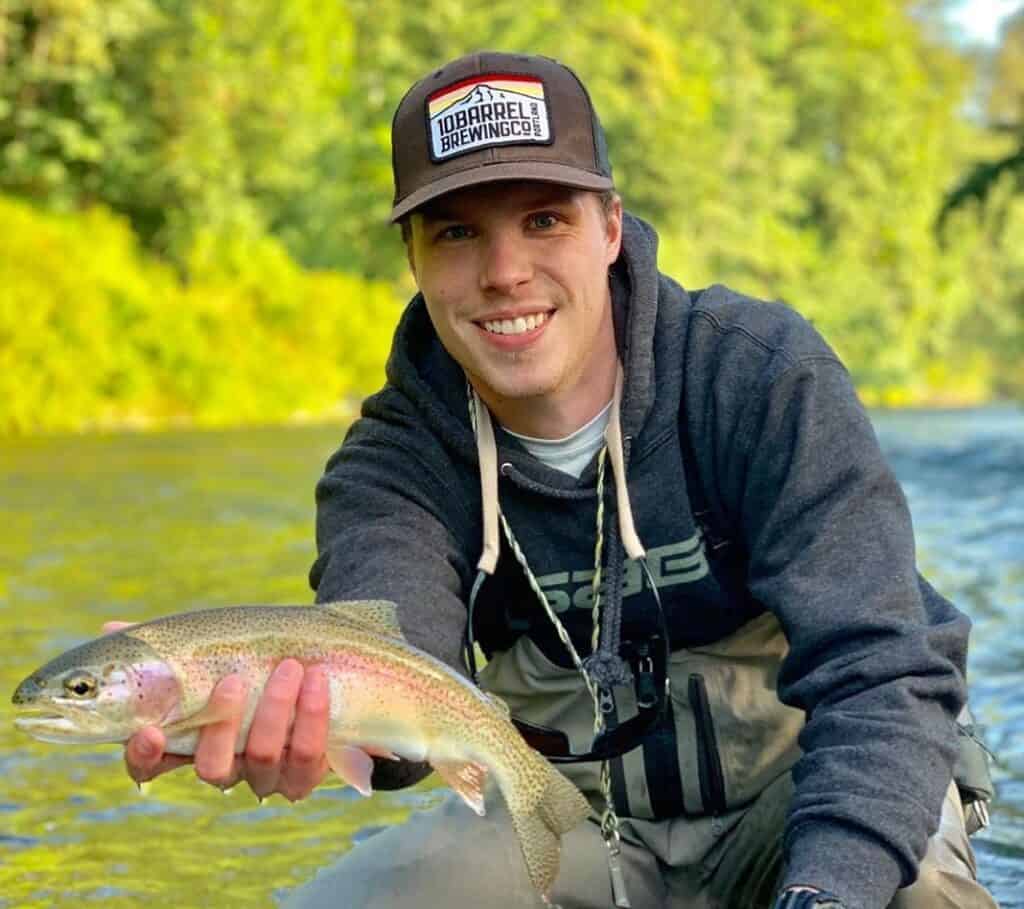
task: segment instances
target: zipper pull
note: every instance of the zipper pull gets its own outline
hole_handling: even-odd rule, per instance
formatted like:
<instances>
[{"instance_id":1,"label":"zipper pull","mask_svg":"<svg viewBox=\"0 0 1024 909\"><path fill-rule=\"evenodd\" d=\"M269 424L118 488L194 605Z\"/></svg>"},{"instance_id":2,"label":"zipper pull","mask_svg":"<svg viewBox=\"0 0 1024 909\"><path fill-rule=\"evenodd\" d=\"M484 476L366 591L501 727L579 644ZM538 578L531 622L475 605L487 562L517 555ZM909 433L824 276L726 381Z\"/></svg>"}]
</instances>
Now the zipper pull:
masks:
<instances>
[{"instance_id":1,"label":"zipper pull","mask_svg":"<svg viewBox=\"0 0 1024 909\"><path fill-rule=\"evenodd\" d=\"M620 859L620 848L611 841L607 842L609 852L608 861L613 902L616 909L631 909L631 904L627 892Z\"/></svg>"}]
</instances>

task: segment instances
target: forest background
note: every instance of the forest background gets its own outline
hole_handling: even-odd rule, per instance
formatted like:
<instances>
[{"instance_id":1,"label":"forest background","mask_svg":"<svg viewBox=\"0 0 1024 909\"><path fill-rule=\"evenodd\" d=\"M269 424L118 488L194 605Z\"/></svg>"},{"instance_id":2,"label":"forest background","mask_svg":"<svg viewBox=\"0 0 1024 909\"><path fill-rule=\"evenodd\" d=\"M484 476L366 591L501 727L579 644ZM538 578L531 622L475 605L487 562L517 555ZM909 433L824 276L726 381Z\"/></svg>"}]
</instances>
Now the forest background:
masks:
<instances>
[{"instance_id":1,"label":"forest background","mask_svg":"<svg viewBox=\"0 0 1024 909\"><path fill-rule=\"evenodd\" d=\"M967 405L1024 395L1024 10L1005 23L999 44L987 52L953 40L942 0L787 0L673 1L438 0L423 4L379 0L0 0L0 434L180 423L223 425L347 417L362 396L378 387L400 308L414 291L397 231L386 224L391 198L389 118L408 85L438 63L477 48L524 49L558 57L586 82L607 131L618 186L628 207L660 230L662 269L691 288L717 282L792 305L813 320L846 361L868 405Z\"/></svg>"}]
</instances>

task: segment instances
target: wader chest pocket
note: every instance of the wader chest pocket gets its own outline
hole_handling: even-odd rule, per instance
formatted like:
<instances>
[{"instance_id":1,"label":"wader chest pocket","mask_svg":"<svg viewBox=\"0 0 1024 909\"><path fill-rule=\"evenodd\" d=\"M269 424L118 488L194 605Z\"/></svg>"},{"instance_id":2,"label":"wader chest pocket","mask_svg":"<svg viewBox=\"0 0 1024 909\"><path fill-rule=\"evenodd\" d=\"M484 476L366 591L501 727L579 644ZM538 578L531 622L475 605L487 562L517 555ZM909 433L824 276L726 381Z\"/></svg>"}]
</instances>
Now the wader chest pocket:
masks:
<instances>
[{"instance_id":1,"label":"wader chest pocket","mask_svg":"<svg viewBox=\"0 0 1024 909\"><path fill-rule=\"evenodd\" d=\"M713 718L709 704L706 686L704 678L698 674L690 674L688 682L688 697L693 710L695 727L698 777L704 813L721 814L726 810L726 799L722 765L719 754Z\"/></svg>"},{"instance_id":2,"label":"wader chest pocket","mask_svg":"<svg viewBox=\"0 0 1024 909\"><path fill-rule=\"evenodd\" d=\"M800 754L797 737L804 722L803 712L780 703L776 690L779 667L787 649L782 632L773 616L764 614L725 639L702 647L675 651L670 658L671 697L684 813L691 815L716 815L746 805L779 776L790 769Z\"/></svg>"}]
</instances>

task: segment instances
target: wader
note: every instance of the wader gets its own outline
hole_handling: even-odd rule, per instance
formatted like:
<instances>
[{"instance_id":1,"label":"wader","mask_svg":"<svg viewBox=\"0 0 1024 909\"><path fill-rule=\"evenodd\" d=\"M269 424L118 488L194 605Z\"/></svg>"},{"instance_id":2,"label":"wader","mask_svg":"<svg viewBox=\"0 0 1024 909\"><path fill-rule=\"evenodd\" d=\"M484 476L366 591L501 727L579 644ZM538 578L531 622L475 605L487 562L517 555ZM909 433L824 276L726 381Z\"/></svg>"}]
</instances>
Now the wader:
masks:
<instances>
[{"instance_id":1,"label":"wader","mask_svg":"<svg viewBox=\"0 0 1024 909\"><path fill-rule=\"evenodd\" d=\"M719 643L671 654L670 677L685 814L666 820L653 820L649 780L638 748L623 757L619 770L628 805L618 805L623 838L622 859L628 894L634 909L771 909L780 875L782 834L793 787L789 770L801 754L795 740L804 720L801 712L781 704L776 695L776 675L787 645L774 616L764 614ZM528 881L509 818L497 789L490 787L485 818L479 818L456 796L366 841L290 896L286 909L418 909L422 907L543 906ZM518 717L568 732L574 750L586 750L592 736L592 704L575 670L553 665L525 636L510 650L495 656L480 674L483 687L503 698ZM951 782L944 801L939 829L930 841L915 884L898 892L888 909L994 909L996 903L978 881L958 788ZM563 837L561 870L551 898L565 909L606 909L612 905L606 851L597 823L592 819ZM587 763L560 766L600 810L599 765ZM621 720L629 716L632 690L616 688L616 708Z\"/></svg>"}]
</instances>

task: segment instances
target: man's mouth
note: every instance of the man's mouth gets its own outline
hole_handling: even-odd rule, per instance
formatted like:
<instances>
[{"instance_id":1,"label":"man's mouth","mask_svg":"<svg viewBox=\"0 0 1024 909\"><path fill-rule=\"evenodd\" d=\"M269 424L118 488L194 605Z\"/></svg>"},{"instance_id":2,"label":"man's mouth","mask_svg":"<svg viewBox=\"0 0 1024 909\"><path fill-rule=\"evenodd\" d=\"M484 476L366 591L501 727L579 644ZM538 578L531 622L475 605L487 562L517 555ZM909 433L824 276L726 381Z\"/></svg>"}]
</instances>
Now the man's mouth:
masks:
<instances>
[{"instance_id":1,"label":"man's mouth","mask_svg":"<svg viewBox=\"0 0 1024 909\"><path fill-rule=\"evenodd\" d=\"M520 335L534 330L544 324L551 315L547 312L540 312L509 319L484 320L479 323L488 333L500 335Z\"/></svg>"}]
</instances>

